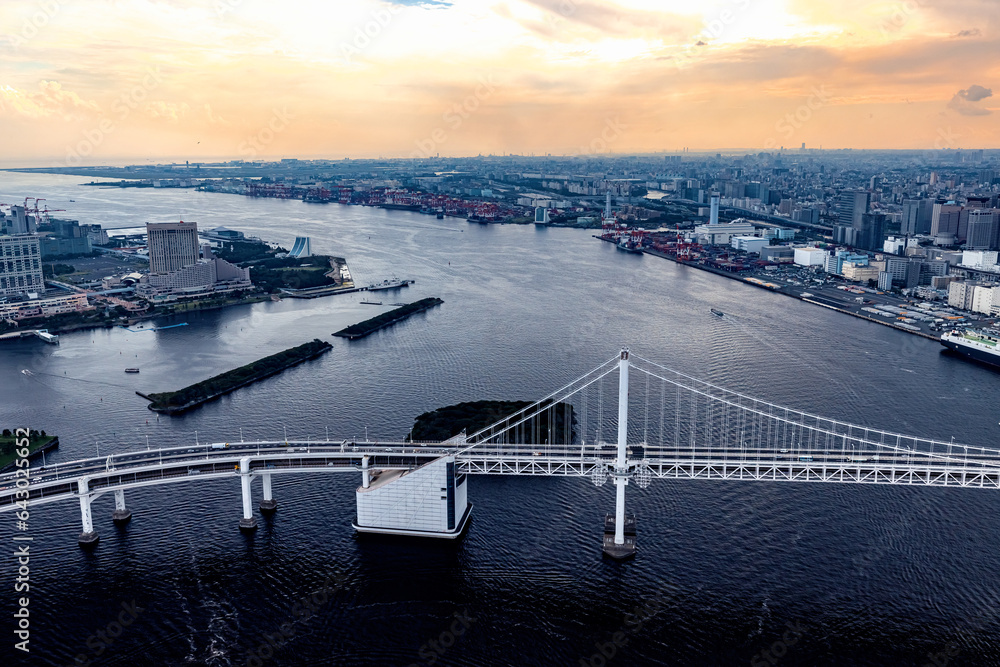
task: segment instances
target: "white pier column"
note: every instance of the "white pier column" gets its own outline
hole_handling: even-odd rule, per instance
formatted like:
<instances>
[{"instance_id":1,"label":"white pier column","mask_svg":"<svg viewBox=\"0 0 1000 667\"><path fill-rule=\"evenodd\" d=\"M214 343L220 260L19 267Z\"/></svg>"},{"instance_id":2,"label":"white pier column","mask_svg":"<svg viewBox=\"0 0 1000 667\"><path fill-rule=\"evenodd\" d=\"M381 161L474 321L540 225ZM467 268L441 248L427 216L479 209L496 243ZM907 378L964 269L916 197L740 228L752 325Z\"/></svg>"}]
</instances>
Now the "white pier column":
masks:
<instances>
[{"instance_id":1,"label":"white pier column","mask_svg":"<svg viewBox=\"0 0 1000 667\"><path fill-rule=\"evenodd\" d=\"M262 512L268 512L276 510L276 501L272 498L271 477L270 473L262 473L263 498L259 506Z\"/></svg>"},{"instance_id":2,"label":"white pier column","mask_svg":"<svg viewBox=\"0 0 1000 667\"><path fill-rule=\"evenodd\" d=\"M124 523L129 521L131 517L131 512L126 507L125 502L124 489L117 489L115 492L115 509L112 514L113 520L117 523Z\"/></svg>"},{"instance_id":3,"label":"white pier column","mask_svg":"<svg viewBox=\"0 0 1000 667\"><path fill-rule=\"evenodd\" d=\"M370 487L369 456L363 456L362 461L362 487L366 489Z\"/></svg>"},{"instance_id":4,"label":"white pier column","mask_svg":"<svg viewBox=\"0 0 1000 667\"><path fill-rule=\"evenodd\" d=\"M250 467L250 458L243 458L240 462L240 473L242 493L243 517L240 521L239 526L241 530L250 531L257 529L257 522L253 515L252 504L251 482L252 478Z\"/></svg>"},{"instance_id":5,"label":"white pier column","mask_svg":"<svg viewBox=\"0 0 1000 667\"><path fill-rule=\"evenodd\" d=\"M79 544L83 546L95 545L100 538L94 529L92 520L91 505L93 498L89 491L89 485L87 477L79 480L78 485L78 491L80 500L82 527L82 531L79 537Z\"/></svg>"}]
</instances>

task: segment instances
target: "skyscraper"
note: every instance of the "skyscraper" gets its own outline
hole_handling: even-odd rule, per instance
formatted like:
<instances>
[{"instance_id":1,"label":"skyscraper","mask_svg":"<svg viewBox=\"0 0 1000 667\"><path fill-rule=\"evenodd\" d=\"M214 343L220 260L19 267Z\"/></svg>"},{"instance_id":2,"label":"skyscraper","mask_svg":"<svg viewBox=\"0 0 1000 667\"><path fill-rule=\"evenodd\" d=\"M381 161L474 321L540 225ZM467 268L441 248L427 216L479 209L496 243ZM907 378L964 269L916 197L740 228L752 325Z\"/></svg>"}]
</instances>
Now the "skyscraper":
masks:
<instances>
[{"instance_id":1,"label":"skyscraper","mask_svg":"<svg viewBox=\"0 0 1000 667\"><path fill-rule=\"evenodd\" d=\"M841 193L838 205L838 223L841 225L850 226L860 231L862 224L861 216L868 212L868 208L870 200L870 193L865 191L853 191L849 190Z\"/></svg>"},{"instance_id":2,"label":"skyscraper","mask_svg":"<svg viewBox=\"0 0 1000 667\"><path fill-rule=\"evenodd\" d=\"M926 234L930 233L934 202L930 199L905 199L903 203L901 226L901 233L909 235Z\"/></svg>"},{"instance_id":3,"label":"skyscraper","mask_svg":"<svg viewBox=\"0 0 1000 667\"><path fill-rule=\"evenodd\" d=\"M41 265L39 239L37 235L20 234L0 236L0 297L18 296L29 293L43 292L45 288Z\"/></svg>"},{"instance_id":4,"label":"skyscraper","mask_svg":"<svg viewBox=\"0 0 1000 667\"><path fill-rule=\"evenodd\" d=\"M867 250L878 251L882 250L883 243L885 239L886 216L880 213L866 213L861 216L860 224L853 228L857 230L856 241L856 246Z\"/></svg>"},{"instance_id":5,"label":"skyscraper","mask_svg":"<svg viewBox=\"0 0 1000 667\"><path fill-rule=\"evenodd\" d=\"M941 243L946 245L949 244L946 237L952 239L950 243L954 243L958 237L960 220L962 207L953 203L949 204L939 202L933 205L932 221L930 233L936 237L941 237Z\"/></svg>"},{"instance_id":6,"label":"skyscraper","mask_svg":"<svg viewBox=\"0 0 1000 667\"><path fill-rule=\"evenodd\" d=\"M197 230L197 223L146 223L150 266L150 273L166 273L198 263L199 255L199 244Z\"/></svg>"},{"instance_id":7,"label":"skyscraper","mask_svg":"<svg viewBox=\"0 0 1000 667\"><path fill-rule=\"evenodd\" d=\"M998 229L997 210L980 208L971 210L968 220L966 248L970 250L997 250L998 236Z\"/></svg>"}]
</instances>

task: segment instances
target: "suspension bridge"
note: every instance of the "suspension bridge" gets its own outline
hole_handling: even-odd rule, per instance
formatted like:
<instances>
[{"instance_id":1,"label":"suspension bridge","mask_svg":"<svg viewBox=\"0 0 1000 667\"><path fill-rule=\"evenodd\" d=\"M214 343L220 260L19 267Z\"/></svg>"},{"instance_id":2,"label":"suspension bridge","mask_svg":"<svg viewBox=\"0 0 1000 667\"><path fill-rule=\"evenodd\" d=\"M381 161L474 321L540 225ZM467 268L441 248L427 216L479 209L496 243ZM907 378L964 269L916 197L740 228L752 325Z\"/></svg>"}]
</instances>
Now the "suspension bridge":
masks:
<instances>
[{"instance_id":1,"label":"suspension bridge","mask_svg":"<svg viewBox=\"0 0 1000 667\"><path fill-rule=\"evenodd\" d=\"M456 539L465 530L471 511L467 480L472 475L584 476L600 487L610 480L615 488L614 512L604 518L603 553L615 558L630 558L636 551L636 516L626 512L626 489L631 482L643 489L657 479L691 479L950 486L1000 489L1000 450L889 432L815 415L742 394L671 369L623 350L616 356L536 402L472 434L463 433L443 442L287 441L237 442L142 450L27 469L0 476L0 512L25 512L45 503L79 501L82 529L78 542L86 547L99 541L90 506L102 495L114 493L113 521L126 522L132 515L125 502L125 490L172 483L193 483L222 478L238 479L242 501L241 530L256 530L252 481L261 478L260 512L274 512L278 506L270 485L273 474L360 473L361 485L356 489L356 531ZM640 378L630 384L630 372Z\"/></svg>"}]
</instances>

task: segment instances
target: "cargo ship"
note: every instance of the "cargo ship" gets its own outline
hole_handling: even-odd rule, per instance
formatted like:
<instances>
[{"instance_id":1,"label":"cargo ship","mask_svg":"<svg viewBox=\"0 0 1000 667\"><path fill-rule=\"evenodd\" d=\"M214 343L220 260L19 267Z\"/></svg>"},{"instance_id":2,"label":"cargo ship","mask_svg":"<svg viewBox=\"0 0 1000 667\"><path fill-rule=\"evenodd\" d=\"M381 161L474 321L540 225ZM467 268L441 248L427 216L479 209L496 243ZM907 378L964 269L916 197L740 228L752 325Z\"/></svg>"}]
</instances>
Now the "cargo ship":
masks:
<instances>
[{"instance_id":1,"label":"cargo ship","mask_svg":"<svg viewBox=\"0 0 1000 667\"><path fill-rule=\"evenodd\" d=\"M967 330L954 330L947 332L941 336L940 343L950 350L979 362L1000 368L1000 350L998 346L1000 342L1000 332L990 329L978 330L971 329Z\"/></svg>"},{"instance_id":2,"label":"cargo ship","mask_svg":"<svg viewBox=\"0 0 1000 667\"><path fill-rule=\"evenodd\" d=\"M616 245L617 249L626 252L636 254L643 254L643 251L640 245L636 242L628 238L623 236Z\"/></svg>"}]
</instances>

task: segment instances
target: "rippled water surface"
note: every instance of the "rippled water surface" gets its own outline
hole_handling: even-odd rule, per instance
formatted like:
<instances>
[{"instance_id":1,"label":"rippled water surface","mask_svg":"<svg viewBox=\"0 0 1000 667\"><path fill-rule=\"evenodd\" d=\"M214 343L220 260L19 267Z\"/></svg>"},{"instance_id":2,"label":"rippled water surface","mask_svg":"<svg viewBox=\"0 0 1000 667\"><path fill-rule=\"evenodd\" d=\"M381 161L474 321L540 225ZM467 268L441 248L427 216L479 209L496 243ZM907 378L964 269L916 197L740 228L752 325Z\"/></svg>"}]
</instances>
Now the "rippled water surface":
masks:
<instances>
[{"instance_id":1,"label":"rippled water surface","mask_svg":"<svg viewBox=\"0 0 1000 667\"><path fill-rule=\"evenodd\" d=\"M357 479L348 475L288 476L273 481L280 510L249 538L237 530L241 504L238 480L201 481L130 491L131 524L115 528L110 495L93 503L100 544L92 553L78 549L79 508L67 503L40 506L32 513L32 663L62 665L80 657L107 665L466 665L605 664L623 664L924 665L947 658L952 665L1000 664L998 598L1000 496L997 491L825 484L658 481L644 491L629 486L629 505L639 516L639 555L629 563L608 562L600 556L601 518L614 505L613 488L581 479L472 477L473 521L466 537L457 543L356 538L351 527ZM361 305L359 295L273 302L160 320L190 326L158 331L97 330L62 335L59 347L28 339L0 346L0 422L59 434L62 444L52 461L161 445L257 438L288 438L403 437L418 413L467 399L537 399L616 354L622 344L653 361L780 404L879 428L990 446L997 444L1000 374L946 355L934 343L648 256L625 255L583 231L469 224L411 213L178 191L101 189L79 186L80 178L0 173L0 201L39 196L81 221L117 228L181 219L234 228L289 246L297 235L311 236L314 251L344 256L360 284L396 276L417 281L383 302L441 296L445 304L359 342L331 338L329 333L389 308ZM315 337L333 341L333 352L178 418L155 417L134 392L174 389ZM139 615L109 646L92 637L134 600ZM13 611L14 560L6 556L0 568L4 616ZM1 514L0 539L11 544L13 516ZM8 633L0 656L14 655Z\"/></svg>"}]
</instances>

